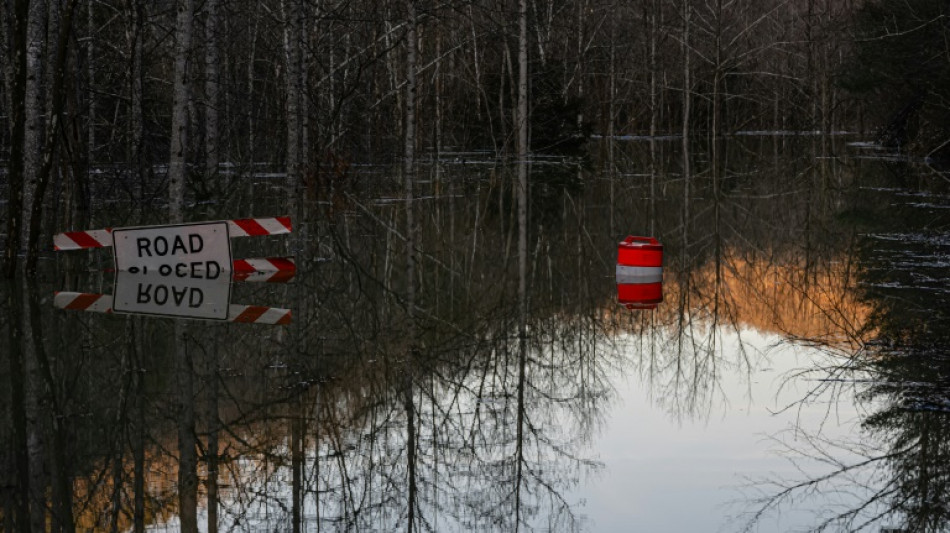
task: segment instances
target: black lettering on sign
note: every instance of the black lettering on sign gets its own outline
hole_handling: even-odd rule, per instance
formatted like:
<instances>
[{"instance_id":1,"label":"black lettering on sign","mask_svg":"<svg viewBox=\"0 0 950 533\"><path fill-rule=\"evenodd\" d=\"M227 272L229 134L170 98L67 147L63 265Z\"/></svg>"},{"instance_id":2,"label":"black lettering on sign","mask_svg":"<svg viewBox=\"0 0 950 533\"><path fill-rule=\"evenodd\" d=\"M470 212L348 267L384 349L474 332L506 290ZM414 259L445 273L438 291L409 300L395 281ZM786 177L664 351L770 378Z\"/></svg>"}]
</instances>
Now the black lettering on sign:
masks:
<instances>
[{"instance_id":1,"label":"black lettering on sign","mask_svg":"<svg viewBox=\"0 0 950 533\"><path fill-rule=\"evenodd\" d=\"M138 283L137 300L137 304L148 304L151 299L150 290L151 292L151 284L146 284Z\"/></svg>"},{"instance_id":2,"label":"black lettering on sign","mask_svg":"<svg viewBox=\"0 0 950 533\"><path fill-rule=\"evenodd\" d=\"M172 269L171 265L165 264L164 264L159 267L159 272L162 276L166 277L170 275L172 271Z\"/></svg>"},{"instance_id":3,"label":"black lettering on sign","mask_svg":"<svg viewBox=\"0 0 950 533\"><path fill-rule=\"evenodd\" d=\"M167 239L163 236L157 236L154 241L154 245L155 253L159 256L163 256L167 255L168 251L168 243Z\"/></svg>"},{"instance_id":4,"label":"black lettering on sign","mask_svg":"<svg viewBox=\"0 0 950 533\"><path fill-rule=\"evenodd\" d=\"M210 280L218 278L221 272L221 268L219 264L215 261L206 261L206 266L205 277ZM213 274L211 273L213 269Z\"/></svg>"},{"instance_id":5,"label":"black lettering on sign","mask_svg":"<svg viewBox=\"0 0 950 533\"><path fill-rule=\"evenodd\" d=\"M171 252L172 254L181 253L189 253L185 246L184 240L182 239L180 235L176 235L174 239L172 248Z\"/></svg>"},{"instance_id":6,"label":"black lettering on sign","mask_svg":"<svg viewBox=\"0 0 950 533\"><path fill-rule=\"evenodd\" d=\"M191 288L191 291L189 299L189 307L194 308L200 307L203 302L203 290L196 288Z\"/></svg>"},{"instance_id":7,"label":"black lettering on sign","mask_svg":"<svg viewBox=\"0 0 950 533\"><path fill-rule=\"evenodd\" d=\"M142 237L137 238L138 257L143 257L143 253L151 258L151 253L149 250L150 246L150 242L148 238Z\"/></svg>"},{"instance_id":8,"label":"black lettering on sign","mask_svg":"<svg viewBox=\"0 0 950 533\"><path fill-rule=\"evenodd\" d=\"M178 263L175 267L175 272L176 276L180 278L188 276L187 267L188 265L185 263Z\"/></svg>"},{"instance_id":9,"label":"black lettering on sign","mask_svg":"<svg viewBox=\"0 0 950 533\"><path fill-rule=\"evenodd\" d=\"M154 300L157 305L165 305L168 301L169 295L169 291L167 286L161 285L157 285L155 288L153 296L154 296Z\"/></svg>"},{"instance_id":10,"label":"black lettering on sign","mask_svg":"<svg viewBox=\"0 0 950 533\"><path fill-rule=\"evenodd\" d=\"M203 249L203 239L200 234L189 234L189 245L191 253L200 253Z\"/></svg>"},{"instance_id":11,"label":"black lettering on sign","mask_svg":"<svg viewBox=\"0 0 950 533\"><path fill-rule=\"evenodd\" d=\"M186 295L188 291L188 287L181 287L179 290L173 287L172 290L175 305L180 307L184 301Z\"/></svg>"},{"instance_id":12,"label":"black lettering on sign","mask_svg":"<svg viewBox=\"0 0 950 533\"><path fill-rule=\"evenodd\" d=\"M176 307L182 307L186 305L191 308L197 309L201 307L204 301L204 293L200 288L192 287L180 287L139 283L138 285L136 301L137 304L153 304L159 306L170 304Z\"/></svg>"}]
</instances>

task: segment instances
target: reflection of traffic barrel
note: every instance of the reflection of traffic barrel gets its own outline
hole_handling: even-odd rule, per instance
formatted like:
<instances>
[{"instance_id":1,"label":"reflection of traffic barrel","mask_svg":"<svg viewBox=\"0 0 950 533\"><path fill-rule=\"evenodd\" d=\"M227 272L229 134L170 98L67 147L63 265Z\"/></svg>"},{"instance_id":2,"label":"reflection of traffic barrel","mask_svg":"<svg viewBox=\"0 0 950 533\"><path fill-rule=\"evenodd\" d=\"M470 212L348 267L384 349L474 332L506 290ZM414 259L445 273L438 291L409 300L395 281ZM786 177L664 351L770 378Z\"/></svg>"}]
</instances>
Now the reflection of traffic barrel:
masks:
<instances>
[{"instance_id":1,"label":"reflection of traffic barrel","mask_svg":"<svg viewBox=\"0 0 950 533\"><path fill-rule=\"evenodd\" d=\"M663 301L662 286L662 269L663 247L655 238L629 236L619 244L616 271L616 279L618 295L618 303L630 309L654 309Z\"/></svg>"},{"instance_id":2,"label":"reflection of traffic barrel","mask_svg":"<svg viewBox=\"0 0 950 533\"><path fill-rule=\"evenodd\" d=\"M663 253L663 246L656 239L649 237L627 236L618 246L618 256L617 265L648 267L662 267Z\"/></svg>"}]
</instances>

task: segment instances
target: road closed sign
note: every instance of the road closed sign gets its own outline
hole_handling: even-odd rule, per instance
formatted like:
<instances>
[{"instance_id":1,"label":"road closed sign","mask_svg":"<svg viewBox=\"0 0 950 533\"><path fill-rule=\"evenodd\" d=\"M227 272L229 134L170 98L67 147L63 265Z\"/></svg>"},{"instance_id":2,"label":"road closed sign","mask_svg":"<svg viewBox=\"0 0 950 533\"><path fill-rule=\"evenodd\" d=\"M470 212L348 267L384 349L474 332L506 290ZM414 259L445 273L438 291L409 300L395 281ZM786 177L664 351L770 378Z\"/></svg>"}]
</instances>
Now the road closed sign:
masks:
<instances>
[{"instance_id":1,"label":"road closed sign","mask_svg":"<svg viewBox=\"0 0 950 533\"><path fill-rule=\"evenodd\" d=\"M164 276L159 273L137 274L119 271L116 275L113 297L113 310L117 313L139 314L179 318L189 318L211 320L228 320L231 281L226 275L215 279L168 276Z\"/></svg>"},{"instance_id":2,"label":"road closed sign","mask_svg":"<svg viewBox=\"0 0 950 533\"><path fill-rule=\"evenodd\" d=\"M114 229L112 233L116 270L133 274L152 275L171 280L214 280L231 271L232 265L228 225L227 221L193 224Z\"/></svg>"}]
</instances>

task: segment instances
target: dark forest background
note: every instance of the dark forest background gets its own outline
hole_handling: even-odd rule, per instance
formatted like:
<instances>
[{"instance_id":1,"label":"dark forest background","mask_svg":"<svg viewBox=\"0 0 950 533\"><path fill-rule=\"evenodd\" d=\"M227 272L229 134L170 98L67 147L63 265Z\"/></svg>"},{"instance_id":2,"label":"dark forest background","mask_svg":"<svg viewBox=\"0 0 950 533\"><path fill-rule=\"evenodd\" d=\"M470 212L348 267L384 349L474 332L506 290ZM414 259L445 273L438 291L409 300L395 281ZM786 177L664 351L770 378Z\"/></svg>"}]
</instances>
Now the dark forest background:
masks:
<instances>
[{"instance_id":1,"label":"dark forest background","mask_svg":"<svg viewBox=\"0 0 950 533\"><path fill-rule=\"evenodd\" d=\"M45 246L42 235L82 227L93 200L91 183L105 173L127 189L157 178L164 188L148 197L153 203L166 201L175 220L185 194L199 202L219 195L230 177L263 167L286 175L290 204L350 186L350 165L403 163L401 171L411 173L417 152L436 161L447 152L485 149L500 159L518 155L517 105L520 74L527 80L528 152L579 155L590 136L673 135L711 140L742 131L858 131L918 156L941 158L950 143L948 3L938 0L521 0L266 0L2 0L2 128L0 139L5 194L6 272L12 275L18 256L35 257ZM47 226L52 193L56 195L57 228ZM527 22L524 36L518 30L521 17Z\"/></svg>"}]
</instances>

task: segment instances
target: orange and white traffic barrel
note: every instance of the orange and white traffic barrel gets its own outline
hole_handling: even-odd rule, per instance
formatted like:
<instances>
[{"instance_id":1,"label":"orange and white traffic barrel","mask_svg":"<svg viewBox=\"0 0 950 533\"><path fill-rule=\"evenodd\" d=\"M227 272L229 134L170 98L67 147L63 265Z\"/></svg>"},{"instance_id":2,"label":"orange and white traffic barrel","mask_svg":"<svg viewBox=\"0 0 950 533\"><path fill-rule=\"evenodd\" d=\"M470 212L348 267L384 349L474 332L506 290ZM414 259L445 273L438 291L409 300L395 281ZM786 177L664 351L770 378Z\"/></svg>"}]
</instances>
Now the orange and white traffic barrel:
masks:
<instances>
[{"instance_id":1,"label":"orange and white traffic barrel","mask_svg":"<svg viewBox=\"0 0 950 533\"><path fill-rule=\"evenodd\" d=\"M618 255L616 269L616 278L618 303L629 309L655 309L663 300L662 276L663 246L656 239L649 237L629 236L618 244Z\"/></svg>"}]
</instances>

